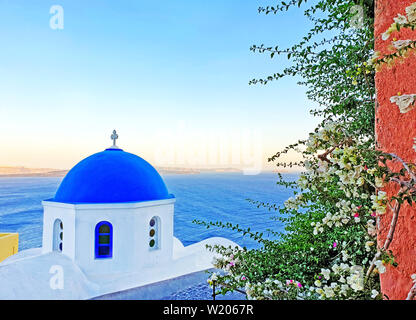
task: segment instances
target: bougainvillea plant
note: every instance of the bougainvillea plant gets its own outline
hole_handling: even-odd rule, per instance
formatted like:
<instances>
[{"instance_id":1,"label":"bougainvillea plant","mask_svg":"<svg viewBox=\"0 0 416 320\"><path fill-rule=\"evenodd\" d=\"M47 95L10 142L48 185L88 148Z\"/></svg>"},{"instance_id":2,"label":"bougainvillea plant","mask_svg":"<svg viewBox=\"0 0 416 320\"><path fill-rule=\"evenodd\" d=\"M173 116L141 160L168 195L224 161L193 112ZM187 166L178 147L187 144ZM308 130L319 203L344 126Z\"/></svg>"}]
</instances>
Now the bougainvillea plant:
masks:
<instances>
[{"instance_id":1,"label":"bougainvillea plant","mask_svg":"<svg viewBox=\"0 0 416 320\"><path fill-rule=\"evenodd\" d=\"M276 55L285 55L293 62L291 66L264 79L253 79L249 84L264 84L288 76L302 76L302 81L298 84L306 86L308 98L319 105L310 113L323 119L319 126L305 139L291 145L271 157L268 161L275 161L278 167L300 166L304 169L296 182L287 182L280 173L278 184L293 189L293 196L281 206L274 204L251 201L254 205L265 207L277 213L274 219L285 224L285 232L268 231L276 237L273 241L261 234L229 223L194 221L207 227L229 228L252 238L260 243L260 248L253 249L212 246L207 248L218 253L213 265L224 272L212 274L208 282L218 284L219 293L243 289L248 299L383 299L380 289L379 274L386 272L386 265L398 266L389 247L393 238L401 208L405 202L412 206L416 199L416 166L403 160L396 155L383 153L376 148L374 128L375 91L374 74L385 65L390 66L397 60L405 58L416 46L415 41L392 41L393 52L386 56L374 51L374 1L321 0L310 6L303 0L292 0L273 7L258 8L260 13L275 14L296 7L306 6L304 13L315 24L309 33L297 44L290 48L282 50L278 47L252 46L254 52L269 53L272 58ZM401 28L416 28L416 3L406 8L406 15L399 14L381 37L386 42L394 32L399 32ZM379 244L376 239L380 216L391 215L391 225L385 243ZM399 94L390 100L397 105L404 114L413 108L416 96ZM292 149L301 154L302 161L288 163L277 161ZM383 188L390 183L398 184L398 193L388 197ZM357 14L357 4L362 15L360 27L353 28L352 24ZM413 299L416 294L416 282L409 293L408 299ZM400 170L392 170L392 164L400 165ZM414 274L409 281L416 281Z\"/></svg>"}]
</instances>

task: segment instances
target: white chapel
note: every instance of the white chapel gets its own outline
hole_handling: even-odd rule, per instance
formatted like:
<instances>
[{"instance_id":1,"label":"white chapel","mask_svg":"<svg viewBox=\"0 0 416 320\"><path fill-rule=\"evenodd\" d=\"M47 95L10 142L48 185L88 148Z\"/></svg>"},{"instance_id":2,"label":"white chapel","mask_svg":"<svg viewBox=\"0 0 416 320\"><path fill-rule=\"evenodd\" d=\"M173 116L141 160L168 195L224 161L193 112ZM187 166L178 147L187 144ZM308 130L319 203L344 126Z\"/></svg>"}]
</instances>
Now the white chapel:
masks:
<instances>
[{"instance_id":1,"label":"white chapel","mask_svg":"<svg viewBox=\"0 0 416 320\"><path fill-rule=\"evenodd\" d=\"M120 291L143 286L213 268L212 261L214 254L206 249L207 244L213 245L238 246L233 242L224 238L211 238L186 247L173 234L175 196L169 193L164 181L155 168L142 158L119 148L116 144L118 136L115 130L112 135L113 145L103 151L94 154L81 161L72 168L63 179L54 197L42 202L44 210L42 247L22 251L0 263L0 299L88 299ZM61 270L63 275L63 285L59 288L51 287L51 279L54 274L50 270Z\"/></svg>"}]
</instances>

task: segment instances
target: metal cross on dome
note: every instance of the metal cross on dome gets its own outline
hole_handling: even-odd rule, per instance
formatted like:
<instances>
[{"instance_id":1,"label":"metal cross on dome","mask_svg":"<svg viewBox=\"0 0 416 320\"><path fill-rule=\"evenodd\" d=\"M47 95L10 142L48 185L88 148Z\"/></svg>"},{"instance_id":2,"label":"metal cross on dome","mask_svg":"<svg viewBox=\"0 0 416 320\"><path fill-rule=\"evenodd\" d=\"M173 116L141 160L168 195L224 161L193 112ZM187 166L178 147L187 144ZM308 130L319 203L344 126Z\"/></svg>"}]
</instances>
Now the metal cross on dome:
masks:
<instances>
[{"instance_id":1,"label":"metal cross on dome","mask_svg":"<svg viewBox=\"0 0 416 320\"><path fill-rule=\"evenodd\" d=\"M111 136L111 138L113 141L113 147L117 147L116 145L116 141L118 138L119 137L116 131L117 130L113 130L113 132Z\"/></svg>"}]
</instances>

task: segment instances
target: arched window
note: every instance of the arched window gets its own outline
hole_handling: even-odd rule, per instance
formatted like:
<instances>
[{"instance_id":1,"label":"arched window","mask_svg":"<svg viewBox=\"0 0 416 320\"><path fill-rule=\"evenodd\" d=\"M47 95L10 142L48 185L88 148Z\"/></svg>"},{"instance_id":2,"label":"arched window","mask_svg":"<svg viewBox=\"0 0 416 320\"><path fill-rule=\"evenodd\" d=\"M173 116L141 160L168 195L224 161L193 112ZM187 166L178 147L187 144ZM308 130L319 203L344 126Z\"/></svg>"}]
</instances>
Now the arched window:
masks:
<instances>
[{"instance_id":1,"label":"arched window","mask_svg":"<svg viewBox=\"0 0 416 320\"><path fill-rule=\"evenodd\" d=\"M63 224L61 220L60 219L56 219L54 222L53 229L53 251L55 251L62 252L63 248Z\"/></svg>"},{"instance_id":2,"label":"arched window","mask_svg":"<svg viewBox=\"0 0 416 320\"><path fill-rule=\"evenodd\" d=\"M102 221L97 224L95 230L95 258L98 259L107 258L111 258L112 256L113 229L111 223L106 221Z\"/></svg>"},{"instance_id":3,"label":"arched window","mask_svg":"<svg viewBox=\"0 0 416 320\"><path fill-rule=\"evenodd\" d=\"M160 218L155 216L150 219L149 224L149 250L156 250L160 248Z\"/></svg>"}]
</instances>

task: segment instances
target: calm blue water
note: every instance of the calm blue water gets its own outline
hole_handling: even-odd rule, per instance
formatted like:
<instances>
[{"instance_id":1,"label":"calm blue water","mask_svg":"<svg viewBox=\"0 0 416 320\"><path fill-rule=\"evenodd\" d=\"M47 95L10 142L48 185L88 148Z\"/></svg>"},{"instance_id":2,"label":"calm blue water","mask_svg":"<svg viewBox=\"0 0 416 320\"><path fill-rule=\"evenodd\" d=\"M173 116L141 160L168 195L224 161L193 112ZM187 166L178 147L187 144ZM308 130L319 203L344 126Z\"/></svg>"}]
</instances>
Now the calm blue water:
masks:
<instances>
[{"instance_id":1,"label":"calm blue water","mask_svg":"<svg viewBox=\"0 0 416 320\"><path fill-rule=\"evenodd\" d=\"M226 229L211 228L207 229L191 222L195 219L207 221L216 221L229 222L258 231L264 232L269 228L276 230L282 230L282 226L270 219L273 213L264 208L260 209L246 201L247 198L267 202L282 204L290 195L287 189L276 185L277 178L276 174L266 173L254 176L245 176L239 173L225 173L211 174L183 175L165 175L164 179L170 192L176 195L174 227L174 235L187 245L215 236L220 236L228 238L243 246L251 248L257 246L257 242ZM0 178L0 232L19 232L19 250L40 247L42 243L42 208L41 201L53 197L60 183L62 178L46 178ZM285 175L288 180L296 179L296 175Z\"/></svg>"}]
</instances>

